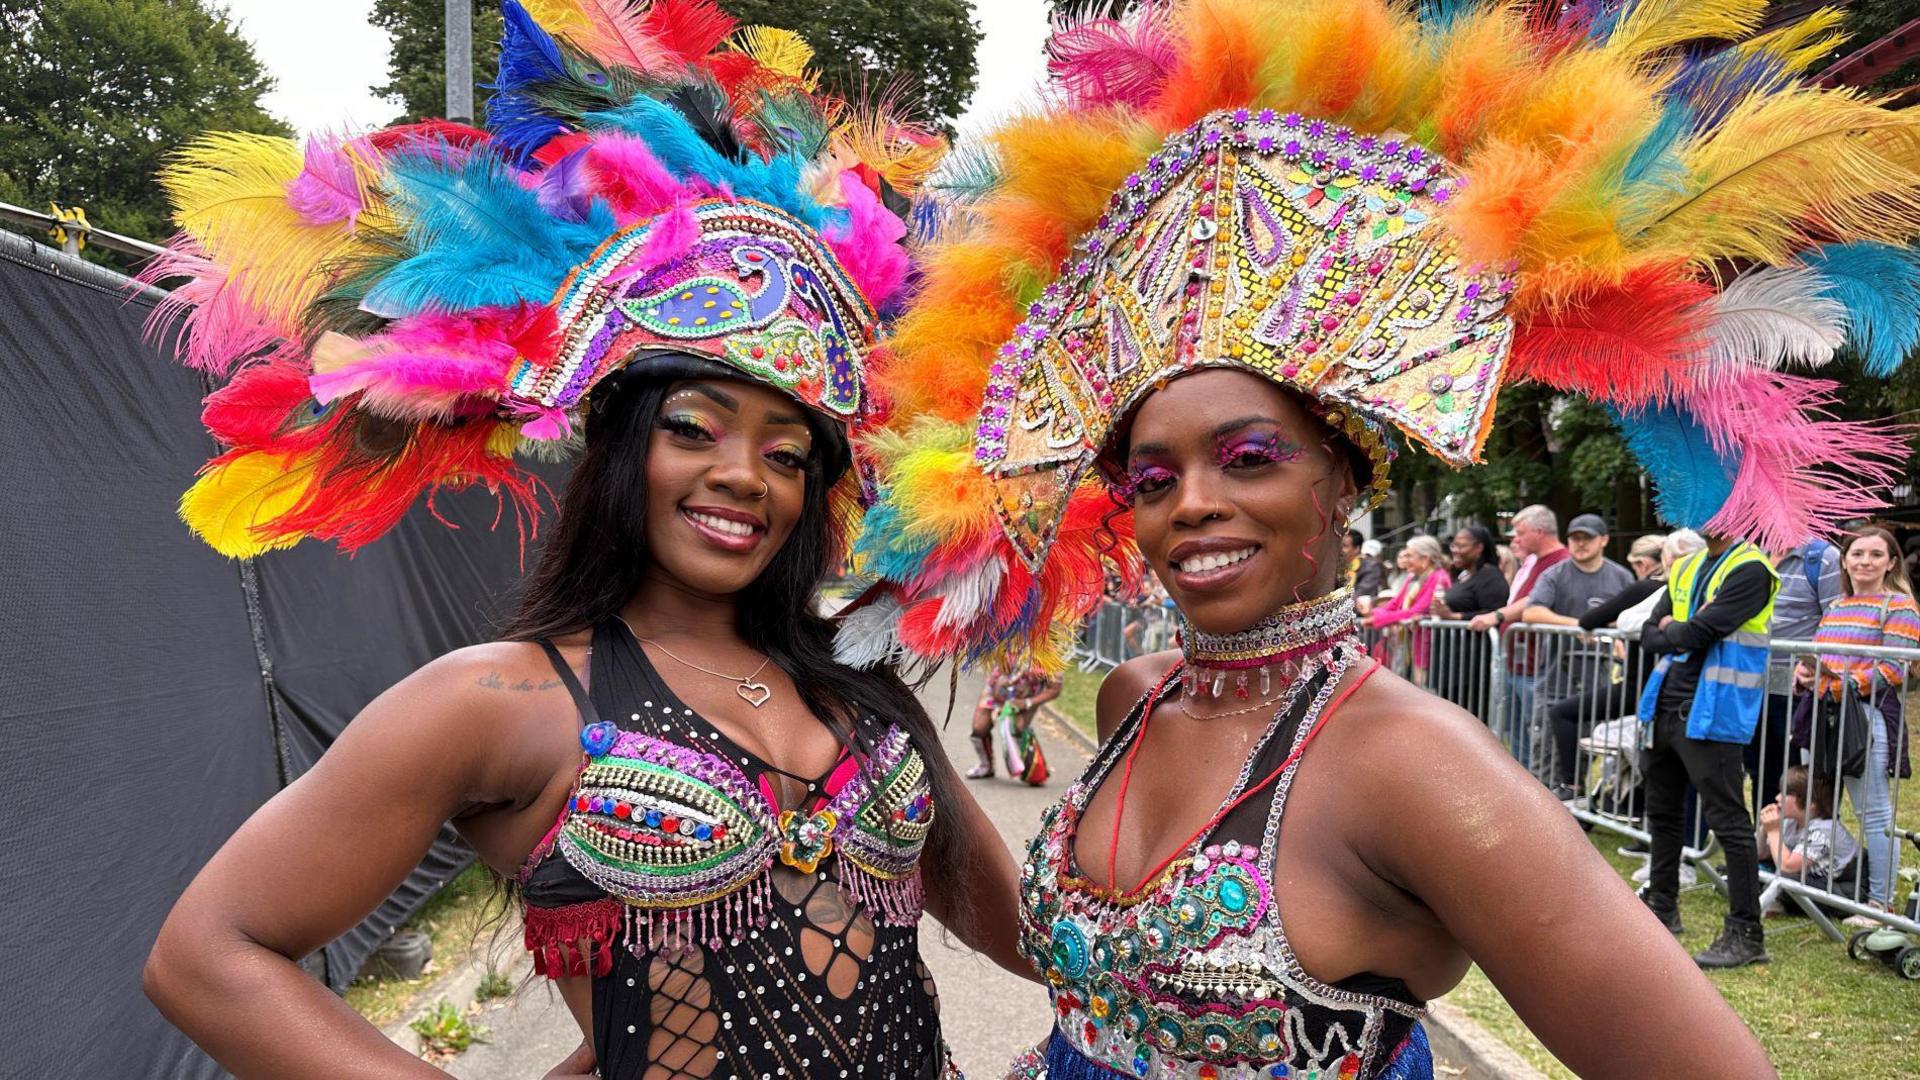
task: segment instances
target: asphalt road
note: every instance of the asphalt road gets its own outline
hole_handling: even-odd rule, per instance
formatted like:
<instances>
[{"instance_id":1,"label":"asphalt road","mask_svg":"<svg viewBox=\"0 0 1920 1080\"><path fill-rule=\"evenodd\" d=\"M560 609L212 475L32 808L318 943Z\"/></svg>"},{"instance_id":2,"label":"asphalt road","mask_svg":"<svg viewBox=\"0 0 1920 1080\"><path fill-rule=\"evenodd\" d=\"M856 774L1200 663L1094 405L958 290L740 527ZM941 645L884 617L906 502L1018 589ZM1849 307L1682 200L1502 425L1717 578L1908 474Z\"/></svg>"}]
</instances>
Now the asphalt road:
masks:
<instances>
[{"instance_id":1,"label":"asphalt road","mask_svg":"<svg viewBox=\"0 0 1920 1080\"><path fill-rule=\"evenodd\" d=\"M931 917L922 923L921 948L939 989L944 1027L959 1066L973 1080L1001 1077L1010 1058L1046 1035L1051 1017L1044 989L975 956L945 934ZM490 1029L489 1042L477 1045L444 1066L450 1074L465 1080L536 1080L578 1044L579 1034L558 995L536 979L505 1003L487 1008L477 1018ZM1029 788L1001 778L971 783L971 788L1011 850L1022 855L1041 813L1082 770L1086 761L1077 744L1057 731L1042 731L1054 778L1045 788ZM960 679L957 706L945 728L946 749L962 772L975 760L966 738L972 707L980 691L980 676ZM921 696L937 724L947 714L949 683L940 677Z\"/></svg>"}]
</instances>

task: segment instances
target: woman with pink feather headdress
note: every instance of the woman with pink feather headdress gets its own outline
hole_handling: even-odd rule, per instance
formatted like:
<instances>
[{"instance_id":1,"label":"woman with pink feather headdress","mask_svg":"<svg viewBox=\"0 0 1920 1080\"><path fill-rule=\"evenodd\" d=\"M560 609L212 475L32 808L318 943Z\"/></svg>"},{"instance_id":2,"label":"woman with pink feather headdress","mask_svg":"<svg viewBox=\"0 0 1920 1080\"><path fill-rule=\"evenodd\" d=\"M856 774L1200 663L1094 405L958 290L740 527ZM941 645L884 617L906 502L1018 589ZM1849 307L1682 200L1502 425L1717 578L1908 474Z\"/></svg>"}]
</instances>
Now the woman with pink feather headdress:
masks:
<instances>
[{"instance_id":1,"label":"woman with pink feather headdress","mask_svg":"<svg viewBox=\"0 0 1920 1080\"><path fill-rule=\"evenodd\" d=\"M1358 646L1337 544L1351 516L1383 498L1397 442L1461 467L1477 461L1503 384L1526 378L1609 405L1672 522L1779 548L1877 506L1905 451L1894 430L1831 417L1831 385L1784 369L1825 364L1845 341L1884 372L1919 340L1920 116L1802 77L1835 43L1831 11L1763 31L1764 0L1413 4L1381 0L1171 0L1055 26L1045 98L935 180L957 205L878 381L895 411L869 436L879 493L858 550L882 581L842 624L838 648L847 660L1060 664L1107 573L1149 565L1179 608L1181 649L1121 664L1100 688L1096 760L1042 821L1022 873L1021 947L1053 992L1052 1033L1014 1075L1071 1078L1432 1077L1424 1007L1478 962L1550 1050L1582 1076L1774 1075L1756 1039L1556 803L1474 718L1379 669Z\"/></svg>"},{"instance_id":2,"label":"woman with pink feather headdress","mask_svg":"<svg viewBox=\"0 0 1920 1080\"><path fill-rule=\"evenodd\" d=\"M144 986L158 1007L235 1075L284 1078L439 1076L303 974L296 962L369 915L451 823L517 898L535 973L557 983L585 1038L552 1077L953 1076L917 931L924 911L1003 964L1025 971L1013 943L1014 866L943 754L936 729L899 675L838 664L814 601L865 498L855 434L880 414L868 380L887 360L881 332L908 284L910 196L944 148L937 137L818 94L802 41L784 31L740 30L708 0L506 2L501 65L485 131L437 122L309 143L217 134L184 151L164 176L182 233L152 276L189 276L165 314L183 317L185 361L225 379L204 417L224 447L180 503L187 524L222 553L245 558L314 537L351 551L380 538L423 493L485 483L528 523L538 494L518 455L578 452L517 616L500 640L439 658L368 705L313 769L260 809L202 870L165 923L147 966Z\"/></svg>"}]
</instances>

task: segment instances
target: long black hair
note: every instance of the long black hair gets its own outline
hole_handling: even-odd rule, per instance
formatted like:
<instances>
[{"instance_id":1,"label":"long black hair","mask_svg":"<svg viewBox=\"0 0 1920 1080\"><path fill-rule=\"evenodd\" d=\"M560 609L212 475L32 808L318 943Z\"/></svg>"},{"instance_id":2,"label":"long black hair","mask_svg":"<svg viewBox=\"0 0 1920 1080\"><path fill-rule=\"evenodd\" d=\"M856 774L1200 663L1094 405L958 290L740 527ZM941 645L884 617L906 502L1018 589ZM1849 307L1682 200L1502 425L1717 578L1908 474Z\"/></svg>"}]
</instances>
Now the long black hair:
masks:
<instances>
[{"instance_id":1,"label":"long black hair","mask_svg":"<svg viewBox=\"0 0 1920 1080\"><path fill-rule=\"evenodd\" d=\"M835 425L808 412L815 448L807 466L803 509L795 528L763 572L736 596L737 628L743 639L788 674L808 709L826 723L849 726L856 745L869 750L892 724L900 724L926 762L936 811L921 864L962 929L973 917L968 876L981 872L980 843L960 809L963 797L933 721L895 669L861 671L837 662L833 651L834 623L816 613L817 592L841 546L829 510L832 462L844 456L845 437ZM628 369L605 378L589 401L584 447L560 500L559 512L523 592L518 613L501 632L507 640L532 641L594 628L615 617L639 589L650 558L645 537L649 446L667 390L683 372L649 373Z\"/></svg>"}]
</instances>

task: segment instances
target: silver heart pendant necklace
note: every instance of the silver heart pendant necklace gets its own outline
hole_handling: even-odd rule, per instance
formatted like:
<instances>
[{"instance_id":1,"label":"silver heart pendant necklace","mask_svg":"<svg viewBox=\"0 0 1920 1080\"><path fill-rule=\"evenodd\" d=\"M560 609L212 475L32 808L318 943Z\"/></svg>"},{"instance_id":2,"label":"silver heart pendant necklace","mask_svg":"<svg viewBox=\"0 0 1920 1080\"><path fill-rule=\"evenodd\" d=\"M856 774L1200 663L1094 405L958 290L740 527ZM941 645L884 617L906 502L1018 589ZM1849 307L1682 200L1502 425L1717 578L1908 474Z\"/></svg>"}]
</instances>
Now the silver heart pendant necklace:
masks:
<instances>
[{"instance_id":1,"label":"silver heart pendant necklace","mask_svg":"<svg viewBox=\"0 0 1920 1080\"><path fill-rule=\"evenodd\" d=\"M746 676L738 677L715 671L693 663L679 656L656 641L638 636L622 616L621 620L638 642L655 647L668 657L685 666L715 677L736 682L736 694L754 708L759 709L772 697L772 691L768 685L755 680L770 662L770 657L763 658L762 663Z\"/></svg>"}]
</instances>

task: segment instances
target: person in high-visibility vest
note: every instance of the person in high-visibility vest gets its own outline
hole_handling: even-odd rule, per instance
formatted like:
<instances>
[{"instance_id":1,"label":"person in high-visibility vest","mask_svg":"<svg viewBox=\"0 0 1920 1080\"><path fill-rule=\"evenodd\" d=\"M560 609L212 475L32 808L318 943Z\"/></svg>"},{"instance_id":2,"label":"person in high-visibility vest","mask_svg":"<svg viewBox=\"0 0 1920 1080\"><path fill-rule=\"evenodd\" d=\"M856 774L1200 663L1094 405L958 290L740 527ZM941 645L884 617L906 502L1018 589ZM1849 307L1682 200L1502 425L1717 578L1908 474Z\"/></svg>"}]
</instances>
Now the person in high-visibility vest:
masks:
<instances>
[{"instance_id":1,"label":"person in high-visibility vest","mask_svg":"<svg viewBox=\"0 0 1920 1080\"><path fill-rule=\"evenodd\" d=\"M1642 645L1660 658L1639 703L1639 720L1651 726L1651 744L1642 761L1647 780L1647 818L1651 841L1650 877L1642 898L1675 935L1682 931L1677 905L1678 873L1683 840L1682 799L1688 782L1698 791L1700 809L1725 853L1729 911L1717 941L1693 958L1704 968L1722 968L1767 961L1761 918L1754 826L1744 799L1743 752L1757 725L1765 699L1769 630L1779 578L1767 555L1751 543L1731 537L1709 536L1706 549L1683 558L1671 570L1666 598L1657 603L1642 634Z\"/></svg>"}]
</instances>

